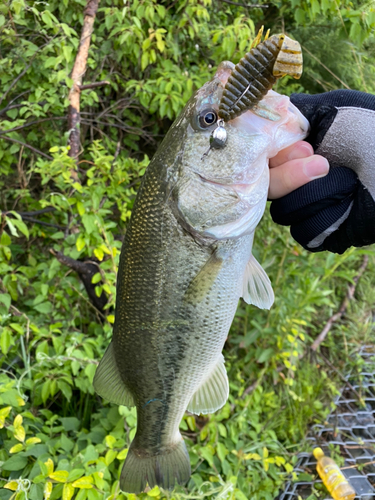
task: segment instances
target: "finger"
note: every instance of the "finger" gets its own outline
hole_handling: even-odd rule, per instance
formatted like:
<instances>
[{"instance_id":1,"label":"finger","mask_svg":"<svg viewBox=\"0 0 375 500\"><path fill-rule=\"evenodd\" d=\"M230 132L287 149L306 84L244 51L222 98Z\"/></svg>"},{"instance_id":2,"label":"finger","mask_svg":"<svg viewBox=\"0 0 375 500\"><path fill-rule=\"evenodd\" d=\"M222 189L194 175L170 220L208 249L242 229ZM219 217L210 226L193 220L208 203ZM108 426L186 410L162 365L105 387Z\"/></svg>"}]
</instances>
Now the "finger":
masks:
<instances>
[{"instance_id":1,"label":"finger","mask_svg":"<svg viewBox=\"0 0 375 500\"><path fill-rule=\"evenodd\" d=\"M291 160L276 168L270 169L270 184L268 197L271 199L276 199L286 195L312 180L325 176L329 171L329 163L325 157L318 155L314 155L306 158Z\"/></svg>"},{"instance_id":2,"label":"finger","mask_svg":"<svg viewBox=\"0 0 375 500\"><path fill-rule=\"evenodd\" d=\"M270 168L276 167L285 163L288 161L296 159L308 157L313 155L314 153L312 146L308 143L304 141L299 141L294 144L282 150L274 157L270 159Z\"/></svg>"}]
</instances>

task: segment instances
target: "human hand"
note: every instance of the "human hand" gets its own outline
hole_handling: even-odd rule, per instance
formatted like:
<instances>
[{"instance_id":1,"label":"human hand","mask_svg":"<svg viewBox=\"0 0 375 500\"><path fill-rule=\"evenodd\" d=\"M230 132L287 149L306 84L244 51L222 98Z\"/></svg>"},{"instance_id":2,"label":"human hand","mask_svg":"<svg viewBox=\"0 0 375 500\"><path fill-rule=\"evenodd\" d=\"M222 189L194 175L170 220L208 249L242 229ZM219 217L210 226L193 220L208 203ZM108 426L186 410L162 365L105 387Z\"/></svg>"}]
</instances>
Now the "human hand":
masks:
<instances>
[{"instance_id":1,"label":"human hand","mask_svg":"<svg viewBox=\"0 0 375 500\"><path fill-rule=\"evenodd\" d=\"M270 183L268 197L271 201L282 197L311 181L325 176L329 171L329 164L327 159L319 155L314 155L313 147L308 143L304 141L300 141L279 152L275 157L271 158L269 163L270 169Z\"/></svg>"},{"instance_id":2,"label":"human hand","mask_svg":"<svg viewBox=\"0 0 375 500\"><path fill-rule=\"evenodd\" d=\"M296 94L291 96L291 101L308 118L311 128L307 140L315 151L329 160L330 167L329 174L306 183L306 164L304 169L302 164L310 159L312 166L321 160L311 159L319 155L308 156L308 150L303 154L303 148L296 143L300 157L294 165L286 153L286 161L280 164L279 158L286 152L280 152L271 162L271 185L270 198L274 199L271 205L271 214L274 221L283 225L291 225L291 235L306 249L313 252L328 250L335 253L342 253L351 246L361 246L375 243L375 96L356 91L346 90L339 90L317 95ZM290 191L290 187L299 186L297 189ZM277 185L281 186L278 194Z\"/></svg>"}]
</instances>

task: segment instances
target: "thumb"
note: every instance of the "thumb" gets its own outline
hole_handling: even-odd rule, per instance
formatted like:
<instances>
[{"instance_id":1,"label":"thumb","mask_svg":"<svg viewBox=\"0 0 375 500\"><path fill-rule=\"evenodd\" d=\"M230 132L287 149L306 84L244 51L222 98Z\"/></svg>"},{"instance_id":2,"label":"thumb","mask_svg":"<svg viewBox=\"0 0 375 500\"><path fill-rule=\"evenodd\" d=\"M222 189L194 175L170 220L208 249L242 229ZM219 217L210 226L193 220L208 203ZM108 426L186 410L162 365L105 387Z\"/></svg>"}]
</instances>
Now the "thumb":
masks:
<instances>
[{"instance_id":1,"label":"thumb","mask_svg":"<svg viewBox=\"0 0 375 500\"><path fill-rule=\"evenodd\" d=\"M270 184L268 198L271 199L276 199L286 195L298 188L311 181L318 178L323 177L329 172L329 164L327 159L319 155L313 155L308 157L291 160L281 165L270 169Z\"/></svg>"}]
</instances>

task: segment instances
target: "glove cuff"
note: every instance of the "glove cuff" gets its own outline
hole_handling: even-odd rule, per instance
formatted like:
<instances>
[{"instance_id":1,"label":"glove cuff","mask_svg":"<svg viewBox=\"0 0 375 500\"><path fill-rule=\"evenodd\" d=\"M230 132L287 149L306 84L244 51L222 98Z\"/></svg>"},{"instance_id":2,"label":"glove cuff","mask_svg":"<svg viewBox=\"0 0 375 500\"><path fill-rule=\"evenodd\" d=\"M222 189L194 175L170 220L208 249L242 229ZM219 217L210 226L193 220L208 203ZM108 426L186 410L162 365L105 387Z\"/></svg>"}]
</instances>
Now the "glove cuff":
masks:
<instances>
[{"instance_id":1,"label":"glove cuff","mask_svg":"<svg viewBox=\"0 0 375 500\"><path fill-rule=\"evenodd\" d=\"M291 230L292 237L306 249L312 252L327 250L336 253L342 253L350 246L364 246L375 242L375 203L370 193L362 184L355 173L349 168L333 166L326 177L313 181L303 186L286 196L272 202L270 210L273 220L277 223L283 225L292 225Z\"/></svg>"},{"instance_id":2,"label":"glove cuff","mask_svg":"<svg viewBox=\"0 0 375 500\"><path fill-rule=\"evenodd\" d=\"M321 250L328 250L332 252L341 254L350 246L360 247L375 243L375 203L371 195L365 186L359 181L355 195L353 205L348 216L344 222L339 226L338 230L326 238L323 243Z\"/></svg>"}]
</instances>

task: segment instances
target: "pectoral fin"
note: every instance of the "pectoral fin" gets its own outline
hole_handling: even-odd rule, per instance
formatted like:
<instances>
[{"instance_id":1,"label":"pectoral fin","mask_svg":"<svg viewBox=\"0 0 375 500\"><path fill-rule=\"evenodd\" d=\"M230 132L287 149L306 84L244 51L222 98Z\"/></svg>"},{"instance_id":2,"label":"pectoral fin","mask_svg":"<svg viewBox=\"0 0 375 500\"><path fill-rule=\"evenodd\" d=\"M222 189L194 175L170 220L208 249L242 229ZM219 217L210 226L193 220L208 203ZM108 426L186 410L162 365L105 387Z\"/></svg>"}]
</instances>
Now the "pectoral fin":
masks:
<instances>
[{"instance_id":1,"label":"pectoral fin","mask_svg":"<svg viewBox=\"0 0 375 500\"><path fill-rule=\"evenodd\" d=\"M262 309L270 309L274 301L274 294L271 283L265 271L257 261L253 255L252 255L246 266L243 282L243 289L242 296L245 302L249 304L252 304Z\"/></svg>"},{"instance_id":2,"label":"pectoral fin","mask_svg":"<svg viewBox=\"0 0 375 500\"><path fill-rule=\"evenodd\" d=\"M223 406L227 400L229 395L229 386L227 374L224 363L224 357L221 355L220 359L207 379L202 384L194 394L188 405L187 410L192 413L197 414L203 414L212 413Z\"/></svg>"},{"instance_id":3,"label":"pectoral fin","mask_svg":"<svg viewBox=\"0 0 375 500\"><path fill-rule=\"evenodd\" d=\"M223 263L223 259L217 256L215 252L214 252L191 282L185 293L185 300L193 304L201 302L208 293L216 280L221 269Z\"/></svg>"},{"instance_id":4,"label":"pectoral fin","mask_svg":"<svg viewBox=\"0 0 375 500\"><path fill-rule=\"evenodd\" d=\"M132 396L129 392L121 378L114 355L113 343L111 341L96 371L93 382L95 391L103 398L113 403L130 407L135 406L135 404Z\"/></svg>"}]
</instances>

